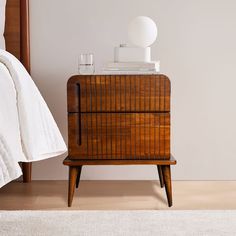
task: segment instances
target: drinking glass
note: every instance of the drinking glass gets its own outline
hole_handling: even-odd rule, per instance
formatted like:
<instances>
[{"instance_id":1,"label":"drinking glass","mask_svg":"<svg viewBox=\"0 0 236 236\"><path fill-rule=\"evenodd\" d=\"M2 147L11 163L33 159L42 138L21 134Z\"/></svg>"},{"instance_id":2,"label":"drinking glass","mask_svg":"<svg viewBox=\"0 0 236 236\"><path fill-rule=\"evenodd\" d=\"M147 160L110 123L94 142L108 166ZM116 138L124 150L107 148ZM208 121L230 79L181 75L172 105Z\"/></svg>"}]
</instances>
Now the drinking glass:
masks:
<instances>
[{"instance_id":1,"label":"drinking glass","mask_svg":"<svg viewBox=\"0 0 236 236\"><path fill-rule=\"evenodd\" d=\"M94 58L93 54L89 53L85 53L87 54L80 54L79 59L79 74L85 75L94 74L95 69L94 64Z\"/></svg>"}]
</instances>

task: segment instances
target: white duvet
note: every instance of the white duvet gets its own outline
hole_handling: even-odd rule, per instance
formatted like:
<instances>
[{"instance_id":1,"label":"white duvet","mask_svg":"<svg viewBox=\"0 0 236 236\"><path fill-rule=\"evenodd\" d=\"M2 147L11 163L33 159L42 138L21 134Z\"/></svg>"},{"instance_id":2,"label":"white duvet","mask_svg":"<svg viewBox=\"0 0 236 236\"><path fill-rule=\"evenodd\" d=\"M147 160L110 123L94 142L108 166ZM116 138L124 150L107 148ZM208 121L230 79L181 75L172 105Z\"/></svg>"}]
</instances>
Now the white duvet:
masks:
<instances>
[{"instance_id":1,"label":"white duvet","mask_svg":"<svg viewBox=\"0 0 236 236\"><path fill-rule=\"evenodd\" d=\"M18 163L22 161L25 162L29 162L41 160L59 155L65 153L67 150L66 146L58 128L47 106L30 76L22 65L14 56L7 52L0 49L0 187L17 178L22 174L21 169Z\"/></svg>"}]
</instances>

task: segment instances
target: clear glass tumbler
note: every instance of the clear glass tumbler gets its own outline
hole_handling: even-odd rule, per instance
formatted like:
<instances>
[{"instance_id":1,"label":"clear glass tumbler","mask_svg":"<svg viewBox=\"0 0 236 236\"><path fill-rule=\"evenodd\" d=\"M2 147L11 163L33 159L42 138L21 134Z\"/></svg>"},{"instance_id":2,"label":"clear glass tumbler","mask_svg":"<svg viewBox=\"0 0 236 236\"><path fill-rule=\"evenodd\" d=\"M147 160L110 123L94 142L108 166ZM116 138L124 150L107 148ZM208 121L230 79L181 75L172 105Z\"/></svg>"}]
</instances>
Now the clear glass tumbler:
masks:
<instances>
[{"instance_id":1,"label":"clear glass tumbler","mask_svg":"<svg viewBox=\"0 0 236 236\"><path fill-rule=\"evenodd\" d=\"M95 70L94 63L94 58L93 54L89 53L85 53L87 54L80 54L79 59L79 74L85 75L94 74Z\"/></svg>"}]
</instances>

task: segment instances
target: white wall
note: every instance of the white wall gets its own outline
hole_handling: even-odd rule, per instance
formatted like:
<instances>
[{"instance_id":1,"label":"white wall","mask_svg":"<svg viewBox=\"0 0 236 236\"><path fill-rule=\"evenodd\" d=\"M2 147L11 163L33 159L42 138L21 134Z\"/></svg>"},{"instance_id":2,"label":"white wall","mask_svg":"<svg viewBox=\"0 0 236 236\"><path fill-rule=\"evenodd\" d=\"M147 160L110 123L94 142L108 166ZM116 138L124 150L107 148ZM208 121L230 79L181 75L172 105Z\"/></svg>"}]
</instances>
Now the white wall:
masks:
<instances>
[{"instance_id":1,"label":"white wall","mask_svg":"<svg viewBox=\"0 0 236 236\"><path fill-rule=\"evenodd\" d=\"M157 22L159 30L158 40L152 48L153 59L160 59L162 72L168 75L172 82L172 151L179 164L173 168L173 178L189 180L226 180L236 179L236 123L236 109L234 103L236 99L235 89L236 85L236 0L106 0L30 0L31 26L32 70L33 78L44 96L66 140L67 139L66 88L66 82L71 75L77 73L77 59L80 52L91 52L95 53L96 66L98 70L102 67L103 63L113 59L113 46L127 41L126 27L131 19L139 15L148 15ZM85 167L81 178L88 179L158 179L157 172L155 166L124 167ZM63 156L34 164L33 175L35 179L67 179L67 168L62 165Z\"/></svg>"}]
</instances>

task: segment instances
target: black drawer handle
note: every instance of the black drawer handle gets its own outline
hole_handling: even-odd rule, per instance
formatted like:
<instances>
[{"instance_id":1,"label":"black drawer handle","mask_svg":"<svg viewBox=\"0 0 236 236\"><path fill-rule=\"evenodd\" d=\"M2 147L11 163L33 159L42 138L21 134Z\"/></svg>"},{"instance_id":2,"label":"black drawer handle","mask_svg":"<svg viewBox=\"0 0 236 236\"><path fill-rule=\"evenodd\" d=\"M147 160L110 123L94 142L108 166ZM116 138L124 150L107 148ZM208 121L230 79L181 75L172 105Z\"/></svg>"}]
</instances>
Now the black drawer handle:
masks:
<instances>
[{"instance_id":1,"label":"black drawer handle","mask_svg":"<svg viewBox=\"0 0 236 236\"><path fill-rule=\"evenodd\" d=\"M82 129L81 120L81 92L80 85L81 84L77 83L77 90L78 106L78 118L77 123L78 121L78 127L79 131L77 137L77 143L78 145L82 145L81 134L81 127Z\"/></svg>"}]
</instances>

